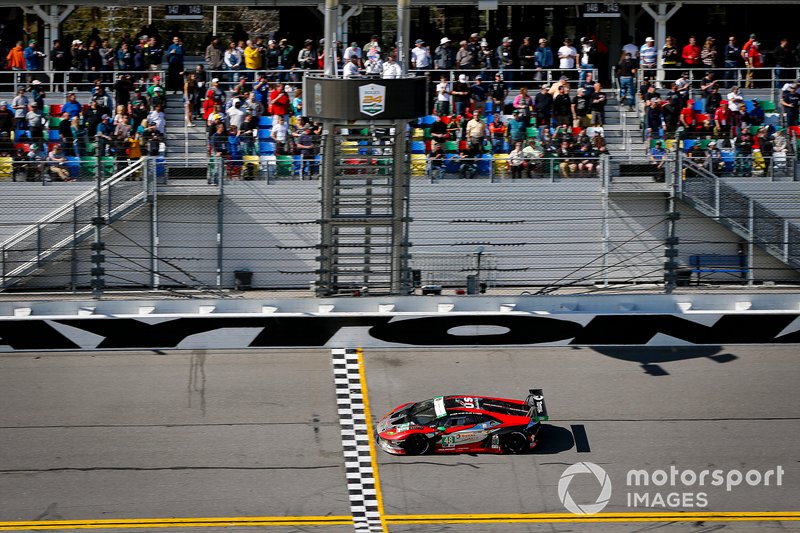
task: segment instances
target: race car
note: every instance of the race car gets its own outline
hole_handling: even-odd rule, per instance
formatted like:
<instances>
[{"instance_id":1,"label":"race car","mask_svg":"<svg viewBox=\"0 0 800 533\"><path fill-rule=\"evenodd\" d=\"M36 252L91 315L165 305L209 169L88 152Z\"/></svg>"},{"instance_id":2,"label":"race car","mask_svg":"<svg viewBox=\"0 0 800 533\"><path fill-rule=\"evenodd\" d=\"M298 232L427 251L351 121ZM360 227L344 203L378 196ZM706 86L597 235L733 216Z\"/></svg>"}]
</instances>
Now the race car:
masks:
<instances>
[{"instance_id":1,"label":"race car","mask_svg":"<svg viewBox=\"0 0 800 533\"><path fill-rule=\"evenodd\" d=\"M398 406L378 421L376 434L379 446L388 453L400 455L419 455L429 453L501 453L518 454L527 452L536 446L543 421L549 420L542 389L530 389L529 394L525 400L509 399L481 396L440 396L416 403L408 403Z\"/></svg>"}]
</instances>

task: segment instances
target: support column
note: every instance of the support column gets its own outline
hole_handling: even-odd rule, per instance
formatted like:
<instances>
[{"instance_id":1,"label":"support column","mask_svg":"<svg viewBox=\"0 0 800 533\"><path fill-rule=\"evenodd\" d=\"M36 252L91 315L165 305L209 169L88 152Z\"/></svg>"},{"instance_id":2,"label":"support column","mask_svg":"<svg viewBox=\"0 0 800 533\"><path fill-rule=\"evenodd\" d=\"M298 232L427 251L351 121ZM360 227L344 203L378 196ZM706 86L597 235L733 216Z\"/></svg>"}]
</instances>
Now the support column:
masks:
<instances>
[{"instance_id":1,"label":"support column","mask_svg":"<svg viewBox=\"0 0 800 533\"><path fill-rule=\"evenodd\" d=\"M47 7L38 5L33 5L32 7L20 6L24 12L38 16L44 25L44 40L41 51L48 55L52 48L54 40L58 38L60 24L76 9L75 5L62 6L56 5L51 5ZM50 70L45 67L44 70Z\"/></svg>"},{"instance_id":2,"label":"support column","mask_svg":"<svg viewBox=\"0 0 800 533\"><path fill-rule=\"evenodd\" d=\"M667 3L661 3L657 4L657 12L653 10L650 4L646 3L642 4L643 9L655 20L655 26L654 37L656 46L659 51L657 58L657 80L664 80L663 59L660 51L663 47L665 43L666 33L666 23L681 7L681 2L676 2L667 12Z\"/></svg>"},{"instance_id":3,"label":"support column","mask_svg":"<svg viewBox=\"0 0 800 533\"><path fill-rule=\"evenodd\" d=\"M411 0L398 0L397 5L397 49L398 51L396 60L401 67L404 74L409 72L409 64L408 57L410 53L410 16Z\"/></svg>"},{"instance_id":4,"label":"support column","mask_svg":"<svg viewBox=\"0 0 800 533\"><path fill-rule=\"evenodd\" d=\"M363 4L357 4L349 7L346 12L342 13L343 6L340 6L339 11L339 19L338 40L340 40L345 48L349 45L348 21L351 17L358 16L363 12Z\"/></svg>"},{"instance_id":5,"label":"support column","mask_svg":"<svg viewBox=\"0 0 800 533\"><path fill-rule=\"evenodd\" d=\"M337 31L339 23L339 0L326 0L325 5L324 34L325 44L324 73L327 77L336 75L336 62L335 58L336 50Z\"/></svg>"}]
</instances>

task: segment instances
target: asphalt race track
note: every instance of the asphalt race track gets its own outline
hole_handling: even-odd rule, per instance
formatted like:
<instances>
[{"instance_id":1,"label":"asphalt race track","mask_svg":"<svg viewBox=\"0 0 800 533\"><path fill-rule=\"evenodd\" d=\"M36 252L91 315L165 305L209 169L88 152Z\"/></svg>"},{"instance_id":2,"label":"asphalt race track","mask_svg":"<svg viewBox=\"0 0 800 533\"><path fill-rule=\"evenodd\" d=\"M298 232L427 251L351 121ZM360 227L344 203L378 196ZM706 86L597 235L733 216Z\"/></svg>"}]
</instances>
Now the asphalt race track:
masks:
<instances>
[{"instance_id":1,"label":"asphalt race track","mask_svg":"<svg viewBox=\"0 0 800 533\"><path fill-rule=\"evenodd\" d=\"M385 524L392 533L426 531L475 533L545 531L748 531L763 530L800 531L800 464L798 392L800 352L796 346L759 347L593 348L506 348L491 350L368 350L364 354L366 380L373 418L397 405L442 394L481 394L524 398L529 387L543 387L552 420L537 452L522 456L444 456L396 457L377 450ZM343 533L354 529L345 523L350 513L330 358L328 350L256 350L3 355L0 367L0 530L33 530L32 520L59 530L117 531L134 527L164 531L252 531ZM554 519L567 513L558 496L559 479L569 464L591 461L606 470L613 487L609 502L597 517L622 522L586 523ZM758 471L750 478L781 467L781 483L730 486L687 486L679 480L682 471ZM634 522L634 513L675 513L771 513L771 521L670 520ZM669 471L678 471L678 486L627 487L628 470ZM595 503L601 484L591 475L578 475L569 484L569 495L578 503ZM663 506L656 501L672 493L693 505ZM781 512L795 520L777 520Z\"/></svg>"}]
</instances>

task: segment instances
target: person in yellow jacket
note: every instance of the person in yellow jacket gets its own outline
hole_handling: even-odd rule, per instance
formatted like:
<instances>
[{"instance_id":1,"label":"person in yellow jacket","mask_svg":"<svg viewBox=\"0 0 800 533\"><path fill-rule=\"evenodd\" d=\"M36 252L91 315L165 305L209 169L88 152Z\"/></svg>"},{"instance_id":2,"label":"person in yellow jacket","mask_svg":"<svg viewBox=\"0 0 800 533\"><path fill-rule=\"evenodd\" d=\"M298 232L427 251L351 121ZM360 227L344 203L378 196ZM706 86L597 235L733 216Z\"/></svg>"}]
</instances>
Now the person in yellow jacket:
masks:
<instances>
[{"instance_id":1,"label":"person in yellow jacket","mask_svg":"<svg viewBox=\"0 0 800 533\"><path fill-rule=\"evenodd\" d=\"M262 48L256 45L255 41L248 40L247 45L244 51L244 61L246 70L251 71L248 74L249 81L253 81L253 72L262 69Z\"/></svg>"}]
</instances>

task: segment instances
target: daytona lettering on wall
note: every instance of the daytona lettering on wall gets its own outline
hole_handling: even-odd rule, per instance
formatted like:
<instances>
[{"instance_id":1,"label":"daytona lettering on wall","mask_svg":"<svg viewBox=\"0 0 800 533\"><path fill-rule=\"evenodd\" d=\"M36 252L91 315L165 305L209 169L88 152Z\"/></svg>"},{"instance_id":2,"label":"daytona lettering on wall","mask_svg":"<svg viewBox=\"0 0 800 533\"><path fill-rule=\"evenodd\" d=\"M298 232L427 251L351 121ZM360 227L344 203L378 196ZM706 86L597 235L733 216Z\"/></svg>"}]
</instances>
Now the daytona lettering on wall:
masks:
<instances>
[{"instance_id":1,"label":"daytona lettering on wall","mask_svg":"<svg viewBox=\"0 0 800 533\"><path fill-rule=\"evenodd\" d=\"M37 350L196 348L210 345L229 348L304 347L321 347L348 344L366 347L407 346L490 346L547 344L567 346L673 345L676 339L695 345L752 344L791 344L800 342L800 315L796 313L704 315L697 321L679 315L570 315L570 319L536 316L496 314L491 315L422 316L399 319L383 315L340 316L238 317L123 318L105 317L65 319L0 319L0 351ZM451 334L458 327L470 327L476 332L472 335Z\"/></svg>"}]
</instances>

